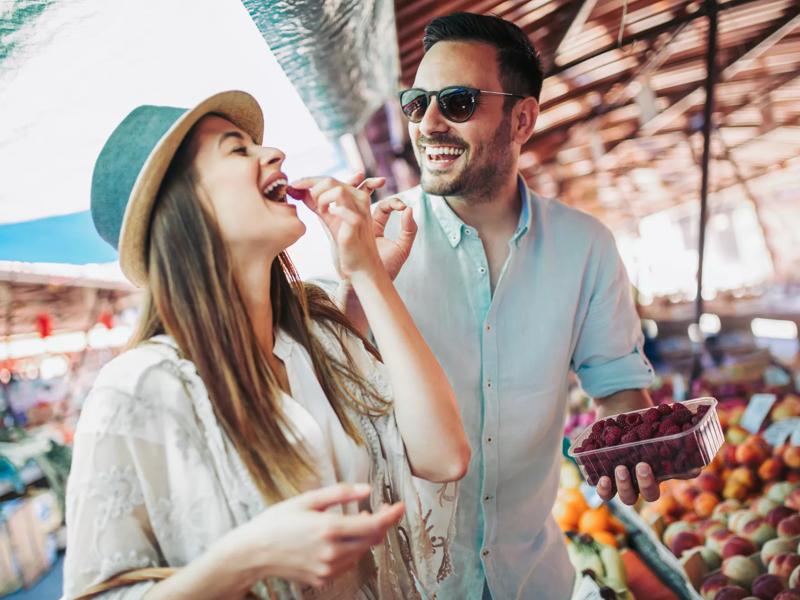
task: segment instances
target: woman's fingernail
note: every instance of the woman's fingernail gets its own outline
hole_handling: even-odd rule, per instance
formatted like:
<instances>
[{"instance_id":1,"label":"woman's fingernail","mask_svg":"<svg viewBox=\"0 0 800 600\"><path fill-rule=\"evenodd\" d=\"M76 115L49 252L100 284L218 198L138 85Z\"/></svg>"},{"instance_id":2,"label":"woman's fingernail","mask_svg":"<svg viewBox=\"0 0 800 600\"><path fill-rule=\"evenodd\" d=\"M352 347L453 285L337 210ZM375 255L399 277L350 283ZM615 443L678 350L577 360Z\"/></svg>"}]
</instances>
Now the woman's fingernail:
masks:
<instances>
[{"instance_id":1,"label":"woman's fingernail","mask_svg":"<svg viewBox=\"0 0 800 600\"><path fill-rule=\"evenodd\" d=\"M636 469L637 477L644 478L648 477L649 475L648 469L647 467L644 463L641 463L637 464Z\"/></svg>"},{"instance_id":2,"label":"woman's fingernail","mask_svg":"<svg viewBox=\"0 0 800 600\"><path fill-rule=\"evenodd\" d=\"M621 481L627 481L629 476L627 469L623 466L621 466L616 469L616 477Z\"/></svg>"}]
</instances>

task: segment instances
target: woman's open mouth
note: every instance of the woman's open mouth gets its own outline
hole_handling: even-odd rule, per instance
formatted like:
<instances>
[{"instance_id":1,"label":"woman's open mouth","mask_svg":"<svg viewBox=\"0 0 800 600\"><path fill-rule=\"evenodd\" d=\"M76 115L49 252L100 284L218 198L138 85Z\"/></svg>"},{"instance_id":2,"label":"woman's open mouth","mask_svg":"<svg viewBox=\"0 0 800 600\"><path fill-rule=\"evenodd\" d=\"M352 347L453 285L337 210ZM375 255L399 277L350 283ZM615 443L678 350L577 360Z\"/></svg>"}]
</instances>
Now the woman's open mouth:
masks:
<instances>
[{"instance_id":1,"label":"woman's open mouth","mask_svg":"<svg viewBox=\"0 0 800 600\"><path fill-rule=\"evenodd\" d=\"M288 184L287 180L283 178L279 178L274 181L262 191L263 196L269 201L285 203L286 201L286 192Z\"/></svg>"}]
</instances>

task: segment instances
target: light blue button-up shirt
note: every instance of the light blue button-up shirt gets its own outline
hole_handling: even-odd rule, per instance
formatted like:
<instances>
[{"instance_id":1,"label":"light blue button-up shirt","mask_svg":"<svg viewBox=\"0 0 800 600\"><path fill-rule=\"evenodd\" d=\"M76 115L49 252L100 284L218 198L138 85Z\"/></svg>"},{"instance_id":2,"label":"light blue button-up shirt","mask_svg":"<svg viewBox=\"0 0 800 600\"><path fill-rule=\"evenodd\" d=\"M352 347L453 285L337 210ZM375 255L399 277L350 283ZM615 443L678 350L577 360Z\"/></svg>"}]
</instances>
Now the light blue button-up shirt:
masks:
<instances>
[{"instance_id":1,"label":"light blue button-up shirt","mask_svg":"<svg viewBox=\"0 0 800 600\"><path fill-rule=\"evenodd\" d=\"M598 398L624 389L645 388L652 382L652 368L642 352L643 337L632 299L631 287L611 232L593 217L558 202L536 197L520 180L521 214L517 229L509 242L509 255L492 295L486 253L476 230L464 224L441 197L427 195L418 187L398 196L413 209L419 229L412 251L395 283L428 344L442 364L454 388L473 452L469 471L461 483L453 561L456 572L444 585L439 597L453 600L480 599L486 583L495 599L568 600L574 578L560 531L550 515L557 490L569 370L575 370L586 392ZM399 219L391 219L386 234L396 234Z\"/></svg>"}]
</instances>

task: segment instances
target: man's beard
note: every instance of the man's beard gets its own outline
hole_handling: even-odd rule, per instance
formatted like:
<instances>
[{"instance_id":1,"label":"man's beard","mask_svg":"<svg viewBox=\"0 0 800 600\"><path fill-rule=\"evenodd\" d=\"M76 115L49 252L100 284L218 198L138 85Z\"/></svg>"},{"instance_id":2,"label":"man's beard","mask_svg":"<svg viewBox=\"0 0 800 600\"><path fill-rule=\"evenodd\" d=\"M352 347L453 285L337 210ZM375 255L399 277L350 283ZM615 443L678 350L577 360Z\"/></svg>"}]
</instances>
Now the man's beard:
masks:
<instances>
[{"instance_id":1,"label":"man's beard","mask_svg":"<svg viewBox=\"0 0 800 600\"><path fill-rule=\"evenodd\" d=\"M490 201L493 193L506 178L509 170L513 168L513 155L510 151L511 141L510 115L506 114L496 131L494 137L486 143L474 148L474 153L470 151L470 163L453 179L427 172L423 167L421 171L421 186L426 193L438 196L458 196L468 200L480 202ZM423 155L420 162L425 161Z\"/></svg>"}]
</instances>

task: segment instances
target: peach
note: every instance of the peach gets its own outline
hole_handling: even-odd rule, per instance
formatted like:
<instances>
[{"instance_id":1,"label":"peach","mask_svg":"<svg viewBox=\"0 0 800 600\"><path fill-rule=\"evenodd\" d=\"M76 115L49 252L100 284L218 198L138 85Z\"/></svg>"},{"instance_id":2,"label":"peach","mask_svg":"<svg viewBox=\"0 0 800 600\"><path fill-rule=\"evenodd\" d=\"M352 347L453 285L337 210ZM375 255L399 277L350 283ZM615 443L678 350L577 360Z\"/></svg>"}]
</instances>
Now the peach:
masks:
<instances>
[{"instance_id":1,"label":"peach","mask_svg":"<svg viewBox=\"0 0 800 600\"><path fill-rule=\"evenodd\" d=\"M760 572L759 568L755 562L744 556L735 555L723 560L722 567L722 572L732 583L749 589L754 580L759 576Z\"/></svg>"},{"instance_id":2,"label":"peach","mask_svg":"<svg viewBox=\"0 0 800 600\"><path fill-rule=\"evenodd\" d=\"M736 450L735 457L736 461L741 465L752 467L757 467L766 461L769 456L768 452L759 445L748 441L739 445Z\"/></svg>"},{"instance_id":3,"label":"peach","mask_svg":"<svg viewBox=\"0 0 800 600\"><path fill-rule=\"evenodd\" d=\"M767 523L763 517L759 517L749 521L744 526L741 531L742 536L750 540L760 548L763 544L777 536L776 529Z\"/></svg>"},{"instance_id":4,"label":"peach","mask_svg":"<svg viewBox=\"0 0 800 600\"><path fill-rule=\"evenodd\" d=\"M746 499L750 493L750 489L745 485L738 481L730 479L725 484L722 494L723 498L728 499L733 499L738 501L742 501Z\"/></svg>"},{"instance_id":5,"label":"peach","mask_svg":"<svg viewBox=\"0 0 800 600\"><path fill-rule=\"evenodd\" d=\"M785 554L794 553L798 545L792 540L785 538L776 538L766 542L762 547L760 553L761 560L764 565L768 566L773 558L780 554Z\"/></svg>"},{"instance_id":6,"label":"peach","mask_svg":"<svg viewBox=\"0 0 800 600\"><path fill-rule=\"evenodd\" d=\"M721 450L721 458L722 462L726 467L733 468L738 466L735 456L737 446L733 444L729 443L723 446Z\"/></svg>"},{"instance_id":7,"label":"peach","mask_svg":"<svg viewBox=\"0 0 800 600\"><path fill-rule=\"evenodd\" d=\"M732 470L729 476L729 481L733 480L743 484L749 489L754 489L758 484L758 480L756 474L753 469L745 466L741 466Z\"/></svg>"},{"instance_id":8,"label":"peach","mask_svg":"<svg viewBox=\"0 0 800 600\"><path fill-rule=\"evenodd\" d=\"M751 509L760 516L765 517L772 510L781 505L766 496L762 496L753 500L751 504Z\"/></svg>"},{"instance_id":9,"label":"peach","mask_svg":"<svg viewBox=\"0 0 800 600\"><path fill-rule=\"evenodd\" d=\"M696 487L702 491L717 494L721 493L724 483L720 476L705 469L696 479L695 482Z\"/></svg>"},{"instance_id":10,"label":"peach","mask_svg":"<svg viewBox=\"0 0 800 600\"><path fill-rule=\"evenodd\" d=\"M800 565L800 555L793 553L786 553L775 556L770 562L768 568L768 573L776 575L781 578L782 582L786 585L792 572Z\"/></svg>"},{"instance_id":11,"label":"peach","mask_svg":"<svg viewBox=\"0 0 800 600\"><path fill-rule=\"evenodd\" d=\"M777 506L777 507L769 511L765 517L766 521L775 528L782 520L795 514L797 512L784 506Z\"/></svg>"},{"instance_id":12,"label":"peach","mask_svg":"<svg viewBox=\"0 0 800 600\"><path fill-rule=\"evenodd\" d=\"M788 495L784 501L784 505L789 508L796 511L800 510L800 487L791 491Z\"/></svg>"},{"instance_id":13,"label":"peach","mask_svg":"<svg viewBox=\"0 0 800 600\"><path fill-rule=\"evenodd\" d=\"M785 518L778 523L777 530L778 537L789 538L800 535L800 515L796 514Z\"/></svg>"},{"instance_id":14,"label":"peach","mask_svg":"<svg viewBox=\"0 0 800 600\"><path fill-rule=\"evenodd\" d=\"M751 510L747 509L743 509L735 512L730 515L728 523L729 528L736 533L741 533L742 530L745 524L760 517L757 514Z\"/></svg>"},{"instance_id":15,"label":"peach","mask_svg":"<svg viewBox=\"0 0 800 600\"><path fill-rule=\"evenodd\" d=\"M784 462L779 458L773 457L765 460L758 468L757 475L764 481L773 481L781 479L784 469Z\"/></svg>"},{"instance_id":16,"label":"peach","mask_svg":"<svg viewBox=\"0 0 800 600\"><path fill-rule=\"evenodd\" d=\"M726 443L733 445L739 445L745 442L750 435L749 432L739 425L731 425L725 434Z\"/></svg>"},{"instance_id":17,"label":"peach","mask_svg":"<svg viewBox=\"0 0 800 600\"><path fill-rule=\"evenodd\" d=\"M762 600L773 600L776 595L785 590L785 587L780 578L774 575L768 574L762 574L754 580L751 589L752 594Z\"/></svg>"},{"instance_id":18,"label":"peach","mask_svg":"<svg viewBox=\"0 0 800 600\"><path fill-rule=\"evenodd\" d=\"M767 496L771 499L782 504L791 492L793 490L800 487L797 483L793 483L786 481L778 482L771 486L767 492Z\"/></svg>"},{"instance_id":19,"label":"peach","mask_svg":"<svg viewBox=\"0 0 800 600\"><path fill-rule=\"evenodd\" d=\"M773 600L800 600L800 590L788 590L780 593Z\"/></svg>"},{"instance_id":20,"label":"peach","mask_svg":"<svg viewBox=\"0 0 800 600\"><path fill-rule=\"evenodd\" d=\"M680 531L673 537L669 546L675 556L681 557L685 551L702 545L704 541L702 537L693 531Z\"/></svg>"},{"instance_id":21,"label":"peach","mask_svg":"<svg viewBox=\"0 0 800 600\"><path fill-rule=\"evenodd\" d=\"M695 530L705 538L706 537L715 531L727 529L726 525L722 521L715 519L707 519L698 523Z\"/></svg>"},{"instance_id":22,"label":"peach","mask_svg":"<svg viewBox=\"0 0 800 600\"><path fill-rule=\"evenodd\" d=\"M671 547L672 542L674 538L679 532L688 531L693 531L694 529L690 523L681 520L680 521L676 521L667 526L662 537L662 541L667 547Z\"/></svg>"},{"instance_id":23,"label":"peach","mask_svg":"<svg viewBox=\"0 0 800 600\"><path fill-rule=\"evenodd\" d=\"M711 492L705 491L701 491L694 500L693 505L694 512L701 518L705 518L710 517L713 512L713 510L719 502L719 499L717 495Z\"/></svg>"},{"instance_id":24,"label":"peach","mask_svg":"<svg viewBox=\"0 0 800 600\"><path fill-rule=\"evenodd\" d=\"M800 469L800 447L794 446L788 446L785 450L782 457L784 463L788 467L792 469Z\"/></svg>"},{"instance_id":25,"label":"peach","mask_svg":"<svg viewBox=\"0 0 800 600\"><path fill-rule=\"evenodd\" d=\"M719 503L715 508L711 516L716 519L721 520L727 523L730 514L742 508L742 505L740 501L735 499L726 499Z\"/></svg>"},{"instance_id":26,"label":"peach","mask_svg":"<svg viewBox=\"0 0 800 600\"><path fill-rule=\"evenodd\" d=\"M748 556L757 552L757 548L753 542L745 538L735 535L727 539L723 545L721 554L724 560L734 556Z\"/></svg>"},{"instance_id":27,"label":"peach","mask_svg":"<svg viewBox=\"0 0 800 600\"><path fill-rule=\"evenodd\" d=\"M708 570L711 571L718 569L720 567L722 559L718 553L711 549L706 546L704 546L699 549L700 553L707 566Z\"/></svg>"},{"instance_id":28,"label":"peach","mask_svg":"<svg viewBox=\"0 0 800 600\"><path fill-rule=\"evenodd\" d=\"M716 552L721 555L724 545L734 534L727 530L718 530L711 533L706 539L705 545Z\"/></svg>"},{"instance_id":29,"label":"peach","mask_svg":"<svg viewBox=\"0 0 800 600\"><path fill-rule=\"evenodd\" d=\"M714 596L713 600L745 600L749 593L743 588L737 585L730 585L724 587Z\"/></svg>"},{"instance_id":30,"label":"peach","mask_svg":"<svg viewBox=\"0 0 800 600\"><path fill-rule=\"evenodd\" d=\"M795 588L800 587L800 566L795 567L790 575L788 582L788 588Z\"/></svg>"},{"instance_id":31,"label":"peach","mask_svg":"<svg viewBox=\"0 0 800 600\"><path fill-rule=\"evenodd\" d=\"M729 584L728 578L721 573L715 573L705 579L700 589L703 600L713 600L719 591Z\"/></svg>"}]
</instances>

